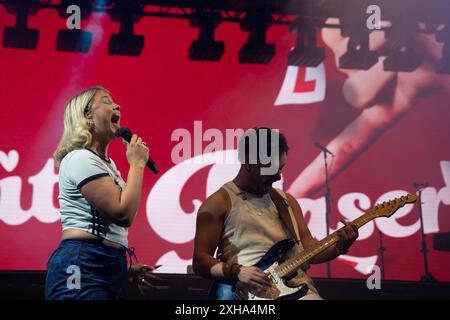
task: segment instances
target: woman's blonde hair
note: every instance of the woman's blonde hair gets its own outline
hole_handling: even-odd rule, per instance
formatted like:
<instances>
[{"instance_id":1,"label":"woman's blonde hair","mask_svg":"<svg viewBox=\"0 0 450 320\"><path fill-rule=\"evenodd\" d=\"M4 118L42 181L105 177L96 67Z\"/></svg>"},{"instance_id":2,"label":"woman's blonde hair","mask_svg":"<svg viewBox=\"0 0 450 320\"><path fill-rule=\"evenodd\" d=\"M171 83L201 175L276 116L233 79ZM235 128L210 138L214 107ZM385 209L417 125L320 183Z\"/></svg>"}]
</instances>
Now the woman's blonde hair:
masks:
<instances>
[{"instance_id":1,"label":"woman's blonde hair","mask_svg":"<svg viewBox=\"0 0 450 320\"><path fill-rule=\"evenodd\" d=\"M96 86L83 91L76 96L70 99L66 107L64 114L64 129L62 137L53 155L56 162L56 166L59 166L63 158L70 152L74 150L84 148L91 144L92 140L92 135L89 129L92 127L92 120L90 120L86 117L86 113L92 108L93 98L98 91L110 92L108 90L100 86Z\"/></svg>"}]
</instances>

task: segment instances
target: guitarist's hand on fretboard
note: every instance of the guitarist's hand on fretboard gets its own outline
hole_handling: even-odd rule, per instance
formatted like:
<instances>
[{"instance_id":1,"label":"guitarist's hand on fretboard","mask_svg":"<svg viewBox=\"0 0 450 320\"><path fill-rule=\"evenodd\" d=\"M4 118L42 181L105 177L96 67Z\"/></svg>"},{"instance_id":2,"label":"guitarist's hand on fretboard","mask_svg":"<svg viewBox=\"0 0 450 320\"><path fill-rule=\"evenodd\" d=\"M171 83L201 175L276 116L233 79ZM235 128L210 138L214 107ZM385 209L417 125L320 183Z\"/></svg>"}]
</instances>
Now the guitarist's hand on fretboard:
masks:
<instances>
[{"instance_id":1,"label":"guitarist's hand on fretboard","mask_svg":"<svg viewBox=\"0 0 450 320\"><path fill-rule=\"evenodd\" d=\"M337 231L338 240L336 244L336 247L339 252L339 254L346 253L351 245L352 245L357 238L358 238L359 234L357 225L353 223L348 223L344 221L340 221L346 226Z\"/></svg>"}]
</instances>

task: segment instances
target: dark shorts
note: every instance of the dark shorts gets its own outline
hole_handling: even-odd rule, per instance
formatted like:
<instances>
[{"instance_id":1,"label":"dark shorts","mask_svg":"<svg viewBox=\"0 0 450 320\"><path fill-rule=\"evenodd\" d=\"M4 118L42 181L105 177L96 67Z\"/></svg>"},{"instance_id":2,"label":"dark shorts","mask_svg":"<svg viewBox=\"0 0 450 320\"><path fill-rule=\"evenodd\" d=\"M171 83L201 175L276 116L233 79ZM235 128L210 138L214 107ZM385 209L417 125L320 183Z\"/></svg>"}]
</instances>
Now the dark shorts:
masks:
<instances>
[{"instance_id":1,"label":"dark shorts","mask_svg":"<svg viewBox=\"0 0 450 320\"><path fill-rule=\"evenodd\" d=\"M50 300L84 299L97 300L113 300L122 298L122 287L127 274L127 268L126 249L116 249L88 240L68 239L61 242L59 246L52 254L48 262L45 290L45 299Z\"/></svg>"}]
</instances>

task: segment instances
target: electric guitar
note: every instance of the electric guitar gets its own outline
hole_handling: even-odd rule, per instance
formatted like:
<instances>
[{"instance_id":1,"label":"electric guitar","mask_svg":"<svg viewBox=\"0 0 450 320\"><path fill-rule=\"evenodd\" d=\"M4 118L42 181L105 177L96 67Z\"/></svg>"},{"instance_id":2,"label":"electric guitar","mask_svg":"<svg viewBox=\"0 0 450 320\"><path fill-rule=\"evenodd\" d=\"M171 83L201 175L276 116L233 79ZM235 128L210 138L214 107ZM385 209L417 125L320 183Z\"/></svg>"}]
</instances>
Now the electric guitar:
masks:
<instances>
[{"instance_id":1,"label":"electric guitar","mask_svg":"<svg viewBox=\"0 0 450 320\"><path fill-rule=\"evenodd\" d=\"M294 287L287 282L294 275L298 269L319 254L336 243L339 239L336 231L323 239L313 246L300 252L293 257L288 259L283 259L284 255L295 245L295 241L291 239L286 239L279 242L272 246L269 250L255 265L267 274L269 279L272 281L272 285L268 290L256 292L249 290L248 286L239 281L234 287L230 285L219 281L215 282L213 289L214 298L220 300L234 300L239 299L234 292L239 289L246 293L248 300L296 300L305 295L308 290L307 286L304 282ZM352 222L359 228L375 218L392 216L398 209L409 203L413 203L417 200L415 195L408 194L399 198L378 204L371 211L367 212Z\"/></svg>"}]
</instances>

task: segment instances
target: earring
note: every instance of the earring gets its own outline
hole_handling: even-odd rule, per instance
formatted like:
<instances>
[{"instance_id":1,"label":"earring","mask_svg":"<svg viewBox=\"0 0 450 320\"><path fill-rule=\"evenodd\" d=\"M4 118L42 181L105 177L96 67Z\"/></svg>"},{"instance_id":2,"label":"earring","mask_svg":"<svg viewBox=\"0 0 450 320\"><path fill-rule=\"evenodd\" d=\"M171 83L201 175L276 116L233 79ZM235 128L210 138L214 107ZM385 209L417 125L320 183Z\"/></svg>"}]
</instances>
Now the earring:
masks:
<instances>
[{"instance_id":1,"label":"earring","mask_svg":"<svg viewBox=\"0 0 450 320\"><path fill-rule=\"evenodd\" d=\"M90 120L87 120L87 123L90 128L93 128L94 127L94 123L92 119L88 119Z\"/></svg>"}]
</instances>

